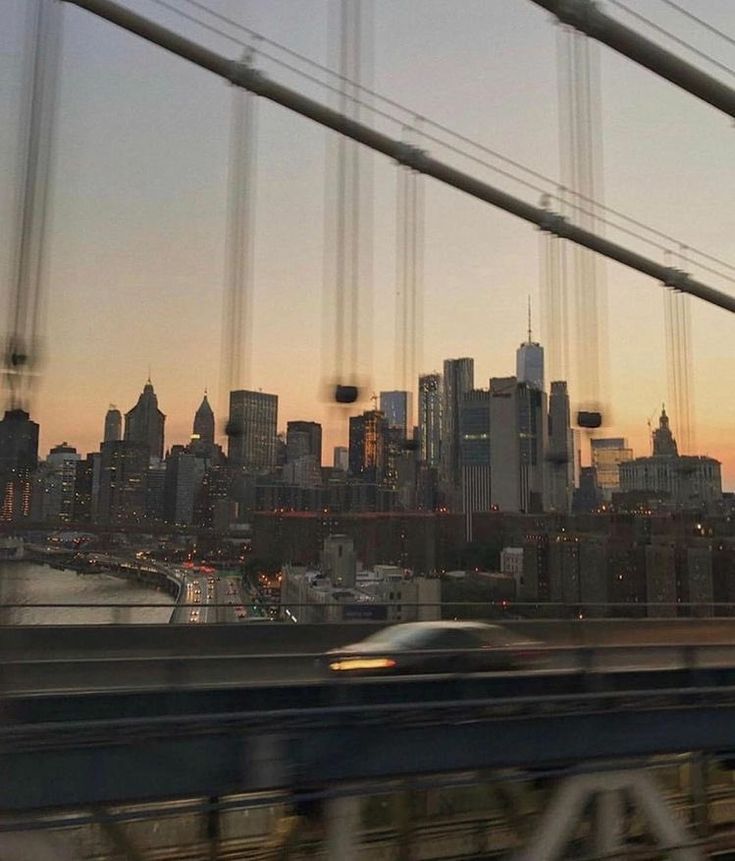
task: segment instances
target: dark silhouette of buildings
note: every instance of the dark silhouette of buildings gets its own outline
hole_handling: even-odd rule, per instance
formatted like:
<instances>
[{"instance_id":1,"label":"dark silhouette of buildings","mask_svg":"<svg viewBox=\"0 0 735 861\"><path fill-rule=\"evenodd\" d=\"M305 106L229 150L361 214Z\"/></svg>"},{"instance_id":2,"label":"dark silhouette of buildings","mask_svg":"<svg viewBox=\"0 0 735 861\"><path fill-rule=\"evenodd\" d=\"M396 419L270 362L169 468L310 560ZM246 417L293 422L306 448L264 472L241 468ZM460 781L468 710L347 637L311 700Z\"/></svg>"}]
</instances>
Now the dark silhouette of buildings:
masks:
<instances>
[{"instance_id":1,"label":"dark silhouette of buildings","mask_svg":"<svg viewBox=\"0 0 735 861\"><path fill-rule=\"evenodd\" d=\"M151 381L148 379L135 407L128 411L125 416L125 426L124 439L129 442L144 445L147 449L150 457L163 458L164 446L164 426L166 417L158 407L158 401Z\"/></svg>"}]
</instances>

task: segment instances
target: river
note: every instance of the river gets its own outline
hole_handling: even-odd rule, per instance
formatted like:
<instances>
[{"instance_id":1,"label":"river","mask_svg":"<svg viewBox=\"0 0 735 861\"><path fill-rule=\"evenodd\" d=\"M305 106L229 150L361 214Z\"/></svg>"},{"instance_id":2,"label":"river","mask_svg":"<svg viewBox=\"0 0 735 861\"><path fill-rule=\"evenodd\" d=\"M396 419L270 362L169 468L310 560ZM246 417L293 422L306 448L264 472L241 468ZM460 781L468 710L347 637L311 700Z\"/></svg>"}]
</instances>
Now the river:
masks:
<instances>
[{"instance_id":1,"label":"river","mask_svg":"<svg viewBox=\"0 0 735 861\"><path fill-rule=\"evenodd\" d=\"M0 606L0 624L55 625L155 623L167 623L175 601L169 594L106 574L81 574L68 570L58 570L48 566L22 562L0 562ZM39 604L91 604L100 606L88 607L50 607L31 606ZM157 606L145 607L130 607L125 604L149 604ZM29 605L21 607L7 607L8 604Z\"/></svg>"}]
</instances>

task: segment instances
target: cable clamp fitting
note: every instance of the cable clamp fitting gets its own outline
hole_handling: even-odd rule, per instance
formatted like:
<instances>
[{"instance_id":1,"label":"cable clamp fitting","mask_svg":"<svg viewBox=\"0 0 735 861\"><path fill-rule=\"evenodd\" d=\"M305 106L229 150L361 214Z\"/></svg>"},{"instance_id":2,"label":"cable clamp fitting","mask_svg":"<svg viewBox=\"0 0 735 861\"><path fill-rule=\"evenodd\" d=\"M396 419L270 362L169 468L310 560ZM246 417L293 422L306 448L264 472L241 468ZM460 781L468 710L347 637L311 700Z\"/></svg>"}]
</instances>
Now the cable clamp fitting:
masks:
<instances>
[{"instance_id":1,"label":"cable clamp fitting","mask_svg":"<svg viewBox=\"0 0 735 861\"><path fill-rule=\"evenodd\" d=\"M422 171L427 159L427 153L423 150L408 143L402 142L398 147L395 158L397 162L420 172Z\"/></svg>"},{"instance_id":2,"label":"cable clamp fitting","mask_svg":"<svg viewBox=\"0 0 735 861\"><path fill-rule=\"evenodd\" d=\"M541 230L563 237L567 234L566 228L567 222L565 218L558 213L551 210L544 209L541 218L539 222L539 226Z\"/></svg>"},{"instance_id":3,"label":"cable clamp fitting","mask_svg":"<svg viewBox=\"0 0 735 861\"><path fill-rule=\"evenodd\" d=\"M233 85L241 87L249 91L259 95L263 93L263 85L267 80L265 75L260 71L256 69L247 61L238 60L231 63L231 69L228 75L228 79Z\"/></svg>"},{"instance_id":4,"label":"cable clamp fitting","mask_svg":"<svg viewBox=\"0 0 735 861\"><path fill-rule=\"evenodd\" d=\"M559 0L555 13L559 20L595 38L601 33L600 18L600 12L593 0Z\"/></svg>"},{"instance_id":5,"label":"cable clamp fitting","mask_svg":"<svg viewBox=\"0 0 735 861\"><path fill-rule=\"evenodd\" d=\"M673 267L667 267L666 272L666 277L663 283L667 286L679 292L687 292L688 281L688 277L687 273Z\"/></svg>"}]
</instances>

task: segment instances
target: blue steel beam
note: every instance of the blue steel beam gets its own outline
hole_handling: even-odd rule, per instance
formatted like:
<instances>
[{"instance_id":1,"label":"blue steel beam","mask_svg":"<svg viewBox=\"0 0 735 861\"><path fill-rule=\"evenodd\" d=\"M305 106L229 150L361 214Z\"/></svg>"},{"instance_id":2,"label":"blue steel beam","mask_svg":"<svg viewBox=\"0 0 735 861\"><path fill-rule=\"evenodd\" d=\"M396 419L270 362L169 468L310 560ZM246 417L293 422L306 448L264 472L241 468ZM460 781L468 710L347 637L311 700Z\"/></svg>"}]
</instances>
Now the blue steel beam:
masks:
<instances>
[{"instance_id":1,"label":"blue steel beam","mask_svg":"<svg viewBox=\"0 0 735 861\"><path fill-rule=\"evenodd\" d=\"M9 699L2 705L5 722L0 731L0 806L8 812L273 790L474 769L545 767L601 759L696 751L735 751L735 669L698 672L672 671L612 674L607 676L572 674L564 678L542 676L421 680L395 684L325 685L305 703L303 689L192 692L162 691L156 695L103 696ZM115 717L77 720L95 714Z\"/></svg>"}]
</instances>

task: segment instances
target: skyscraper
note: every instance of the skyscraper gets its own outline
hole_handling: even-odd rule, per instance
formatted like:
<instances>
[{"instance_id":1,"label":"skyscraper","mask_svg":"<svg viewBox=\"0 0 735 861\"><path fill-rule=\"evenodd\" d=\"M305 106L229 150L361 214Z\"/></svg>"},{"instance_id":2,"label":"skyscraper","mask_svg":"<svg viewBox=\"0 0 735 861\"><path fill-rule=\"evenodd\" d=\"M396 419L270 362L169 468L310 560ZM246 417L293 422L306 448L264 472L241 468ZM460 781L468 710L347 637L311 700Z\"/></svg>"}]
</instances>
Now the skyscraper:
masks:
<instances>
[{"instance_id":1,"label":"skyscraper","mask_svg":"<svg viewBox=\"0 0 735 861\"><path fill-rule=\"evenodd\" d=\"M29 414L19 409L6 411L0 427L0 520L13 521L29 517L31 505L31 477L38 464L38 443L39 425L31 420Z\"/></svg>"},{"instance_id":2,"label":"skyscraper","mask_svg":"<svg viewBox=\"0 0 735 861\"><path fill-rule=\"evenodd\" d=\"M119 409L114 405L111 404L105 416L103 441L119 441L122 437L122 416Z\"/></svg>"},{"instance_id":3,"label":"skyscraper","mask_svg":"<svg viewBox=\"0 0 735 861\"><path fill-rule=\"evenodd\" d=\"M633 452L624 438L598 438L591 440L591 457L592 465L596 471L598 485L604 499L610 502L613 493L620 490L620 465L633 459Z\"/></svg>"},{"instance_id":4,"label":"skyscraper","mask_svg":"<svg viewBox=\"0 0 735 861\"><path fill-rule=\"evenodd\" d=\"M491 395L488 390L471 390L463 395L460 405L459 425L462 510L466 519L466 540L472 540L472 513L491 510L491 434L490 419Z\"/></svg>"},{"instance_id":5,"label":"skyscraper","mask_svg":"<svg viewBox=\"0 0 735 861\"><path fill-rule=\"evenodd\" d=\"M291 421L287 423L286 444L287 450L286 454L287 462L293 462L301 458L309 456L314 458L320 467L322 462L322 425L312 421Z\"/></svg>"},{"instance_id":6,"label":"skyscraper","mask_svg":"<svg viewBox=\"0 0 735 861\"><path fill-rule=\"evenodd\" d=\"M162 458L164 446L164 426L166 417L158 407L158 400L149 377L136 405L125 414L125 423L124 440L146 446L150 457Z\"/></svg>"},{"instance_id":7,"label":"skyscraper","mask_svg":"<svg viewBox=\"0 0 735 861\"><path fill-rule=\"evenodd\" d=\"M210 446L214 446L215 428L215 419L213 411L208 401L206 390L202 401L195 414L193 425L193 433L200 443Z\"/></svg>"},{"instance_id":8,"label":"skyscraper","mask_svg":"<svg viewBox=\"0 0 735 861\"><path fill-rule=\"evenodd\" d=\"M430 467L438 467L440 462L442 425L442 380L438 373L419 376L419 425L420 460L425 461Z\"/></svg>"},{"instance_id":9,"label":"skyscraper","mask_svg":"<svg viewBox=\"0 0 735 861\"><path fill-rule=\"evenodd\" d=\"M45 483L46 489L46 503L44 507L44 520L51 522L57 522L68 523L72 521L76 472L76 464L81 459L75 448L65 442L50 449L46 462L47 474Z\"/></svg>"},{"instance_id":10,"label":"skyscraper","mask_svg":"<svg viewBox=\"0 0 735 861\"><path fill-rule=\"evenodd\" d=\"M195 501L204 477L206 461L182 446L173 446L166 460L163 496L163 517L169 523L188 525L194 522L194 509Z\"/></svg>"},{"instance_id":11,"label":"skyscraper","mask_svg":"<svg viewBox=\"0 0 735 861\"><path fill-rule=\"evenodd\" d=\"M444 360L442 411L441 473L443 490L450 507L459 508L460 471L459 460L459 417L461 400L463 395L474 388L474 361L471 357Z\"/></svg>"},{"instance_id":12,"label":"skyscraper","mask_svg":"<svg viewBox=\"0 0 735 861\"><path fill-rule=\"evenodd\" d=\"M569 398L566 381L553 381L550 385L548 428L547 483L546 492L546 507L552 511L568 513L570 509L574 484L574 460Z\"/></svg>"},{"instance_id":13,"label":"skyscraper","mask_svg":"<svg viewBox=\"0 0 735 861\"><path fill-rule=\"evenodd\" d=\"M276 466L276 448L278 396L257 391L238 390L230 392L230 405L228 435L228 456L232 464L249 472L267 472Z\"/></svg>"},{"instance_id":14,"label":"skyscraper","mask_svg":"<svg viewBox=\"0 0 735 861\"><path fill-rule=\"evenodd\" d=\"M358 477L370 482L381 483L384 477L386 446L386 426L385 417L380 410L365 411L362 415L350 417L349 422L349 472L354 477Z\"/></svg>"},{"instance_id":15,"label":"skyscraper","mask_svg":"<svg viewBox=\"0 0 735 861\"><path fill-rule=\"evenodd\" d=\"M518 425L518 442L520 449L520 510L529 513L537 513L543 511L545 498L544 489L546 456L548 449L548 409L546 392L531 384L518 382L518 393L519 416Z\"/></svg>"},{"instance_id":16,"label":"skyscraper","mask_svg":"<svg viewBox=\"0 0 735 861\"><path fill-rule=\"evenodd\" d=\"M74 499L72 509L72 522L77 523L90 523L93 518L92 508L95 466L95 460L99 461L100 453L89 453L84 460L79 460L75 464Z\"/></svg>"},{"instance_id":17,"label":"skyscraper","mask_svg":"<svg viewBox=\"0 0 735 861\"><path fill-rule=\"evenodd\" d=\"M515 377L490 379L491 404L490 415L492 432L491 463L492 484L491 489L492 503L502 510L534 513L542 510L544 502L544 470L547 447L546 394L533 386L518 382Z\"/></svg>"},{"instance_id":18,"label":"skyscraper","mask_svg":"<svg viewBox=\"0 0 735 861\"><path fill-rule=\"evenodd\" d=\"M100 485L97 513L98 522L105 524L136 524L144 521L146 506L146 478L150 456L150 449L148 443L124 440L104 442L101 447Z\"/></svg>"},{"instance_id":19,"label":"skyscraper","mask_svg":"<svg viewBox=\"0 0 735 861\"><path fill-rule=\"evenodd\" d=\"M532 340L530 299L529 301L527 341L521 344L516 352L516 376L519 383L525 383L539 390L544 390L544 349L539 343Z\"/></svg>"},{"instance_id":20,"label":"skyscraper","mask_svg":"<svg viewBox=\"0 0 735 861\"><path fill-rule=\"evenodd\" d=\"M345 472L347 472L349 468L349 448L345 446L335 446L333 449L333 468Z\"/></svg>"},{"instance_id":21,"label":"skyscraper","mask_svg":"<svg viewBox=\"0 0 735 861\"><path fill-rule=\"evenodd\" d=\"M383 413L388 427L400 430L404 439L408 438L412 425L411 393L405 391L382 391L380 395L380 409Z\"/></svg>"}]
</instances>

